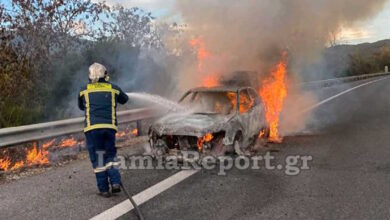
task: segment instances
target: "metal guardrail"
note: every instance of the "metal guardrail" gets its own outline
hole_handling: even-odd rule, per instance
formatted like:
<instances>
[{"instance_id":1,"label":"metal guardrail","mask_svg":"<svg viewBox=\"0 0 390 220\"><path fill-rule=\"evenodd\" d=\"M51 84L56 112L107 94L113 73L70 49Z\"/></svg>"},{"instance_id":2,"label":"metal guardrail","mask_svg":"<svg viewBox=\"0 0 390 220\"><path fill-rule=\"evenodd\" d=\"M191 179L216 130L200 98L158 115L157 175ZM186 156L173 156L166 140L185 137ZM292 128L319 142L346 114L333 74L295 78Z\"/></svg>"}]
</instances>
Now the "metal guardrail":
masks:
<instances>
[{"instance_id":1,"label":"metal guardrail","mask_svg":"<svg viewBox=\"0 0 390 220\"><path fill-rule=\"evenodd\" d=\"M35 141L72 134L78 133L83 131L84 121L84 117L64 120L30 125L0 129L0 148ZM123 124L156 117L161 115L161 111L159 114L155 109L145 108L137 109L119 112L118 113L118 124ZM387 75L390 75L390 73L377 73L375 74L368 74L357 76L347 77L303 83L299 85L305 88L309 88L328 87L336 84L360 80L376 77Z\"/></svg>"},{"instance_id":2,"label":"metal guardrail","mask_svg":"<svg viewBox=\"0 0 390 220\"><path fill-rule=\"evenodd\" d=\"M298 84L303 88L312 89L316 88L320 88L329 87L338 84L355 81L367 79L377 77L388 75L390 75L390 72L385 72L387 73L380 73L366 74L357 76L345 77L332 79L315 81Z\"/></svg>"},{"instance_id":3,"label":"metal guardrail","mask_svg":"<svg viewBox=\"0 0 390 220\"><path fill-rule=\"evenodd\" d=\"M83 131L84 125L84 117L77 118L50 122L30 125L0 129L0 148L34 141L66 135L78 133ZM146 108L140 108L142 109L137 109L118 112L117 119L118 117L118 125L123 124L151 118L156 117L160 114L154 109Z\"/></svg>"}]
</instances>

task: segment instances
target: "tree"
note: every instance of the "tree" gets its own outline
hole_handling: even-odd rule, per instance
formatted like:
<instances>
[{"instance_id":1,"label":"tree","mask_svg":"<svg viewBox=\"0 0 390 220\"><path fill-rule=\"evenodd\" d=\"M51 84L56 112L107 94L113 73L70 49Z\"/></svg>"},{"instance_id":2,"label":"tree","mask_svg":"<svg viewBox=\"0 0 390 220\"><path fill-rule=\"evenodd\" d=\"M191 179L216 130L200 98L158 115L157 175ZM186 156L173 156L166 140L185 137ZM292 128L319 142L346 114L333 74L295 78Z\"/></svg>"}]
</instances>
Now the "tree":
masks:
<instances>
[{"instance_id":1,"label":"tree","mask_svg":"<svg viewBox=\"0 0 390 220\"><path fill-rule=\"evenodd\" d=\"M389 66L390 68L390 46L385 46L381 48L379 52L374 54L375 59L376 61L377 67L376 67L378 71L384 71L385 66Z\"/></svg>"},{"instance_id":2,"label":"tree","mask_svg":"<svg viewBox=\"0 0 390 220\"><path fill-rule=\"evenodd\" d=\"M70 51L74 51L81 44L88 44L84 39L95 36L99 31L87 28L87 24L93 25L108 7L101 3L93 3L89 0L84 1L72 0L60 0L56 1L42 0L12 0L11 6L7 8L0 3L0 19L1 23L0 30L0 69L0 113L1 117L0 127L4 127L36 122L43 114L46 99L51 88L51 82L55 77L55 69L52 64L66 56ZM80 27L85 27L81 32Z\"/></svg>"},{"instance_id":3,"label":"tree","mask_svg":"<svg viewBox=\"0 0 390 220\"><path fill-rule=\"evenodd\" d=\"M118 5L113 7L108 15L108 22L103 22L103 26L101 36L105 40L119 42L124 42L130 46L135 47L160 48L162 45L161 39L152 22L154 18L151 13L147 13L137 7L133 8L125 8L122 6Z\"/></svg>"},{"instance_id":4,"label":"tree","mask_svg":"<svg viewBox=\"0 0 390 220\"><path fill-rule=\"evenodd\" d=\"M109 7L103 3L96 3L89 0L12 0L11 5L6 7L0 3L0 121L0 127L5 127L37 122L48 119L52 120L67 116L64 108L78 86L80 74L84 76L93 59L98 59L102 62L106 62L114 75L129 74L129 69L122 64L129 63L128 60L117 61L107 57L102 49L109 50L114 47L109 53L112 58L116 56L129 57L123 54L131 53L133 62L138 62L138 55L141 48L162 48L162 43L151 14L136 8L129 9L119 6Z\"/></svg>"},{"instance_id":5,"label":"tree","mask_svg":"<svg viewBox=\"0 0 390 220\"><path fill-rule=\"evenodd\" d=\"M349 55L349 62L348 75L358 75L367 74L372 72L374 66L373 65L374 62L372 61L371 57L365 57L359 52L361 51L355 51L355 52Z\"/></svg>"}]
</instances>

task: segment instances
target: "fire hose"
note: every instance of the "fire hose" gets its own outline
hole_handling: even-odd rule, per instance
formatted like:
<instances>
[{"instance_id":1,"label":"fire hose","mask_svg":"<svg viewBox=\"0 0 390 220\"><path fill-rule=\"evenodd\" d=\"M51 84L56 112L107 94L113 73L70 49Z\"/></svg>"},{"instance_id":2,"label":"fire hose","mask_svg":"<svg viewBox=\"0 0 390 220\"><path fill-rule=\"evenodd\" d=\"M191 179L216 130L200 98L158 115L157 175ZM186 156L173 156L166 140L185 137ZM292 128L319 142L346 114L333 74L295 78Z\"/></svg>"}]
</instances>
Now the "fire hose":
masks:
<instances>
[{"instance_id":1,"label":"fire hose","mask_svg":"<svg viewBox=\"0 0 390 220\"><path fill-rule=\"evenodd\" d=\"M144 220L144 218L138 206L126 189L123 185L121 181L120 185L122 189L128 198L135 209L137 213L138 217L140 220Z\"/></svg>"}]
</instances>

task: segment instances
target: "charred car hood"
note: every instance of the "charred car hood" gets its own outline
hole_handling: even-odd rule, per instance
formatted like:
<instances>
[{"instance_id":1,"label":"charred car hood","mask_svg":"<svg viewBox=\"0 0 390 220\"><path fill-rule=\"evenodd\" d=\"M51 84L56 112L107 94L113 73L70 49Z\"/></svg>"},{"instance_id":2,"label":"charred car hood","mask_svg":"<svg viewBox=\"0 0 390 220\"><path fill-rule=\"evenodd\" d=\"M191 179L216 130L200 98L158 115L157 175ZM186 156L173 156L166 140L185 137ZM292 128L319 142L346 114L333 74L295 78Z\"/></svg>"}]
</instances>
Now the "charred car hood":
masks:
<instances>
[{"instance_id":1,"label":"charred car hood","mask_svg":"<svg viewBox=\"0 0 390 220\"><path fill-rule=\"evenodd\" d=\"M160 136L163 135L177 135L196 136L200 137L208 133L212 133L217 132L223 130L223 126L233 115L227 115L201 114L170 114L160 119L152 125L152 130Z\"/></svg>"}]
</instances>

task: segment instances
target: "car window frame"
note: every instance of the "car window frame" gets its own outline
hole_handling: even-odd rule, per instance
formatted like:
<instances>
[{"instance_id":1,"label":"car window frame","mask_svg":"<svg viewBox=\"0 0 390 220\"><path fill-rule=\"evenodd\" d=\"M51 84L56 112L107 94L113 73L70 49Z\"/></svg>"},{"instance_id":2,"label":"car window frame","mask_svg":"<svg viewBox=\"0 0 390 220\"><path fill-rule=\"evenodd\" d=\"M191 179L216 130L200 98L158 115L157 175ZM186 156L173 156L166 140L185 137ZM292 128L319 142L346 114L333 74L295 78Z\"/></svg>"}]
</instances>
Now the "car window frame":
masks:
<instances>
[{"instance_id":1,"label":"car window frame","mask_svg":"<svg viewBox=\"0 0 390 220\"><path fill-rule=\"evenodd\" d=\"M191 95L190 100L191 101L193 101L197 94L201 92L198 91L188 91L179 99L178 103L182 103L182 102L186 97L187 99L187 96ZM236 107L234 112L230 113L232 114L236 114L239 113L239 91L226 91L226 93L230 92L231 93L235 93L236 97L235 104Z\"/></svg>"},{"instance_id":2,"label":"car window frame","mask_svg":"<svg viewBox=\"0 0 390 220\"><path fill-rule=\"evenodd\" d=\"M258 94L255 90L256 89L250 88L248 88L248 93L251 97L251 93L253 93L254 98L255 102L254 107L260 104L261 104L261 100Z\"/></svg>"},{"instance_id":3,"label":"car window frame","mask_svg":"<svg viewBox=\"0 0 390 220\"><path fill-rule=\"evenodd\" d=\"M254 110L254 108L255 108L257 104L256 105L256 100L255 98L254 103L253 105L248 111L241 113L240 110L240 100L239 100L241 97L241 92L246 92L248 97L251 99L251 97L249 91L250 88L243 88L238 91L238 95L239 99L237 101L237 111L238 113L244 115L242 114L247 114Z\"/></svg>"}]
</instances>

